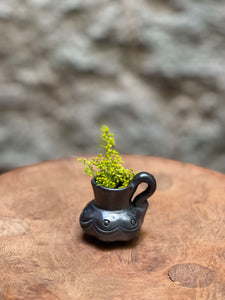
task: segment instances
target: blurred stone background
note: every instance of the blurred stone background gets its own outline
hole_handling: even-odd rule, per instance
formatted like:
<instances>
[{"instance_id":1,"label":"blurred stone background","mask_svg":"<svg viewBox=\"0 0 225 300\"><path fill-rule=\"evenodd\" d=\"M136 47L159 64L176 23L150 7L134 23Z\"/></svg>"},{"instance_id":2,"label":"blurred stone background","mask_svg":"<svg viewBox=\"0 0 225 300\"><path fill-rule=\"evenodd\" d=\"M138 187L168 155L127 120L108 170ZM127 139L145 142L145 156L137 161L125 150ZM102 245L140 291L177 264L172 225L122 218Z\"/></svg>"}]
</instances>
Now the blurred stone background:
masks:
<instances>
[{"instance_id":1,"label":"blurred stone background","mask_svg":"<svg viewBox=\"0 0 225 300\"><path fill-rule=\"evenodd\" d=\"M121 1L95 0L1 0L0 5L0 168L1 172L17 167L45 160L78 155L97 154L99 150L100 126L106 123L115 134L120 153L141 154L166 157L200 165L220 171L225 172L225 1L167 0L125 0Z\"/></svg>"}]
</instances>

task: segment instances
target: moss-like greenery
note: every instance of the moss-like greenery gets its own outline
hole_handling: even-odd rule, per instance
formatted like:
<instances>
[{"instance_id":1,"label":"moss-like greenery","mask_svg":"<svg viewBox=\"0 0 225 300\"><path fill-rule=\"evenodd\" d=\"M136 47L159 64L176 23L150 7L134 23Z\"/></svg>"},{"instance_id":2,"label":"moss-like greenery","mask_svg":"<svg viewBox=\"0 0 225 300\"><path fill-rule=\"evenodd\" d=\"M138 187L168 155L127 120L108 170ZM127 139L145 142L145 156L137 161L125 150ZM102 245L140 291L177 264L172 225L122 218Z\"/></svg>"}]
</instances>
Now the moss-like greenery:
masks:
<instances>
[{"instance_id":1,"label":"moss-like greenery","mask_svg":"<svg viewBox=\"0 0 225 300\"><path fill-rule=\"evenodd\" d=\"M94 158L90 161L84 158L78 158L79 161L83 162L86 174L90 176L95 178L97 184L105 187L112 188L123 188L129 185L130 181L134 177L135 173L130 169L125 169L123 166L123 162L115 146L114 135L109 132L109 128L106 126L102 126L101 131L102 129L102 137L103 147L105 150L105 154L100 154Z\"/></svg>"}]
</instances>

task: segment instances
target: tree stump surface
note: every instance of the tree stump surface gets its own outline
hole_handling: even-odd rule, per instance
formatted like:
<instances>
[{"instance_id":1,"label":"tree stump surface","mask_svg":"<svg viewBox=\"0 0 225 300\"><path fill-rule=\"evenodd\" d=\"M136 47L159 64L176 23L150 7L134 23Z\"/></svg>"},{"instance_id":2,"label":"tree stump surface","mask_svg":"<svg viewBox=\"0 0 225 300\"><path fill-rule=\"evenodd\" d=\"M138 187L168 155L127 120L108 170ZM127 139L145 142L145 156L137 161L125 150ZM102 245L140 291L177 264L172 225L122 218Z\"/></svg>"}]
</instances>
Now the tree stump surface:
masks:
<instances>
[{"instance_id":1,"label":"tree stump surface","mask_svg":"<svg viewBox=\"0 0 225 300\"><path fill-rule=\"evenodd\" d=\"M225 175L199 167L165 159L140 156L123 156L127 167L132 168L136 171L148 171L154 175L158 184L157 192L149 199L149 207L139 237L127 243L104 244L84 235L79 224L79 216L86 203L94 198L89 178L83 172L83 166L75 158L46 162L14 170L0 176L0 299L20 300L41 299L57 300L90 299L142 299L151 300L225 299Z\"/></svg>"}]
</instances>

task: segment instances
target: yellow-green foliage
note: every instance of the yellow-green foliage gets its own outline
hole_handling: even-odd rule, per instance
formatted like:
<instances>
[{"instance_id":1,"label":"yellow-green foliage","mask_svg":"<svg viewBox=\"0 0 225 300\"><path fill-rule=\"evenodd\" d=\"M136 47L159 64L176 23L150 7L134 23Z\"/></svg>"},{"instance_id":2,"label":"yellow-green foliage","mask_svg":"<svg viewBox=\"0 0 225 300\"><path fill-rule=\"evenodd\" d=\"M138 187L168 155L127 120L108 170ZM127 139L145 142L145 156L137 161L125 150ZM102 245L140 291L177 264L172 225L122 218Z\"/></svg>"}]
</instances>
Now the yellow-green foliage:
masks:
<instances>
[{"instance_id":1,"label":"yellow-green foliage","mask_svg":"<svg viewBox=\"0 0 225 300\"><path fill-rule=\"evenodd\" d=\"M101 131L102 129L102 137L103 147L105 150L105 154L100 154L89 161L86 159L78 158L79 161L83 162L85 169L85 173L90 176L95 178L97 184L105 187L112 188L123 188L127 186L135 175L133 171L134 170L126 169L122 166L123 162L118 152L115 147L114 135L109 132L108 126L102 126Z\"/></svg>"}]
</instances>

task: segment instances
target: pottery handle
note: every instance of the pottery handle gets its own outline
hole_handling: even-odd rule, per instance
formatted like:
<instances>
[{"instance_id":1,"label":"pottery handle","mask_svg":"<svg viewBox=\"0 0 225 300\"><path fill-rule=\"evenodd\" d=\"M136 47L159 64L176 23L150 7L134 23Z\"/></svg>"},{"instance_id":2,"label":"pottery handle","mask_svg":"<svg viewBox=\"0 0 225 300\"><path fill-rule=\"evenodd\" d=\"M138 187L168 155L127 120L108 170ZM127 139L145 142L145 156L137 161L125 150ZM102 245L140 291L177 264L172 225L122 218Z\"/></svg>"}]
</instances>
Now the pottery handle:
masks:
<instances>
[{"instance_id":1,"label":"pottery handle","mask_svg":"<svg viewBox=\"0 0 225 300\"><path fill-rule=\"evenodd\" d=\"M132 180L132 183L134 187L134 192L135 192L139 184L143 183L147 183L148 186L147 187L144 191L138 194L133 201L133 203L135 206L139 206L148 198L155 192L156 188L156 181L155 179L150 173L146 172L141 172L137 174L136 174Z\"/></svg>"}]
</instances>

